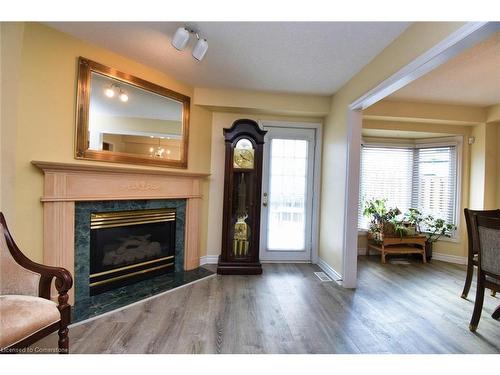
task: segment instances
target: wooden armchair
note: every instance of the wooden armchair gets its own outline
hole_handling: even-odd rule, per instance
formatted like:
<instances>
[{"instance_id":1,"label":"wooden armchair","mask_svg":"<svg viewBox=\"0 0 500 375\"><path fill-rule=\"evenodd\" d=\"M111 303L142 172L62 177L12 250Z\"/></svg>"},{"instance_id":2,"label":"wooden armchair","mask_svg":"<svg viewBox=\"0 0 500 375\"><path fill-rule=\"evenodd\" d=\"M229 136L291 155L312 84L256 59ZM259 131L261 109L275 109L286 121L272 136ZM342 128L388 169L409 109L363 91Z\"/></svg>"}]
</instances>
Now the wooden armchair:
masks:
<instances>
[{"instance_id":1,"label":"wooden armchair","mask_svg":"<svg viewBox=\"0 0 500 375\"><path fill-rule=\"evenodd\" d=\"M53 332L58 331L58 353L69 353L68 327L71 317L71 312L67 292L72 286L73 281L69 272L62 268L48 266L36 263L27 258L20 250L12 238L7 227L3 214L0 211L0 353L15 353ZM55 277L55 286L58 292L58 305L50 299L51 282Z\"/></svg>"},{"instance_id":2,"label":"wooden armchair","mask_svg":"<svg viewBox=\"0 0 500 375\"><path fill-rule=\"evenodd\" d=\"M483 210L485 211L471 210L465 208L464 211L465 218L468 237L468 255L467 270L466 279L463 291L461 297L465 299L467 298L470 288L472 280L474 268L478 266L478 252L477 247L473 242L473 230L472 219L473 215L477 214L483 216L495 218L500 218L500 209L492 210ZM496 294L492 290L492 295Z\"/></svg>"},{"instance_id":3,"label":"wooden armchair","mask_svg":"<svg viewBox=\"0 0 500 375\"><path fill-rule=\"evenodd\" d=\"M477 328L481 315L483 305L485 288L491 289L493 291L500 291L500 219L482 216L476 214L472 216L473 237L478 249L478 268L477 289L473 315L469 327L471 331L475 332ZM491 316L495 319L500 319L500 306L499 305Z\"/></svg>"}]
</instances>

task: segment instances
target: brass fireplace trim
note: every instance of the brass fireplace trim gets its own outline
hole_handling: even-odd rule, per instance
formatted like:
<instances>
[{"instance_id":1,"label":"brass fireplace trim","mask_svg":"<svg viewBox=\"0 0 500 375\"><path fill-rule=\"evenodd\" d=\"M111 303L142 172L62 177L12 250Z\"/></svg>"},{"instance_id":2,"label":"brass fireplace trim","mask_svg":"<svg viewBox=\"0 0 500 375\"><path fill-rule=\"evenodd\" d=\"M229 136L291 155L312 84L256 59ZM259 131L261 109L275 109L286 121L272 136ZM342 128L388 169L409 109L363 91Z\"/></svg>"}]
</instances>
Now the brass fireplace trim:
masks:
<instances>
[{"instance_id":1,"label":"brass fireplace trim","mask_svg":"<svg viewBox=\"0 0 500 375\"><path fill-rule=\"evenodd\" d=\"M151 260L122 267L110 270L92 274L89 275L89 278L101 276L118 272L124 270L135 268L141 266L159 262L174 258L173 254L172 256L169 256Z\"/></svg>"},{"instance_id":2,"label":"brass fireplace trim","mask_svg":"<svg viewBox=\"0 0 500 375\"><path fill-rule=\"evenodd\" d=\"M144 270L134 272L134 273L127 274L104 280L91 283L88 285L91 287L100 285L115 281L126 278L131 277L135 275L142 274L150 272L164 268L174 265L174 262L163 265L162 265Z\"/></svg>"},{"instance_id":3,"label":"brass fireplace trim","mask_svg":"<svg viewBox=\"0 0 500 375\"><path fill-rule=\"evenodd\" d=\"M149 210L116 211L112 212L95 213L91 214L90 229L96 229L118 227L124 226L145 224L171 221L175 221L176 217L176 209L151 209Z\"/></svg>"}]
</instances>

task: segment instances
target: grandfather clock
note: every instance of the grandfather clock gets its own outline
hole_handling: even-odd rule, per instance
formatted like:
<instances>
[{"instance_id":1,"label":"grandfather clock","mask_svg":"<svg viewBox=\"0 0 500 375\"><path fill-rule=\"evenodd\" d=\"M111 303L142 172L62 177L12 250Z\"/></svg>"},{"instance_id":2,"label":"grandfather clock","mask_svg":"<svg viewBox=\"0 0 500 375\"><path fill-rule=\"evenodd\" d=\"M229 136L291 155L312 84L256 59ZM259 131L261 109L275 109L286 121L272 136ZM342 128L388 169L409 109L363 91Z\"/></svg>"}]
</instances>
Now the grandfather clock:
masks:
<instances>
[{"instance_id":1,"label":"grandfather clock","mask_svg":"<svg viewBox=\"0 0 500 375\"><path fill-rule=\"evenodd\" d=\"M255 121L247 119L241 119L234 122L230 129L224 129L225 145L225 168L222 241L222 251L219 257L217 274L262 274L262 269L259 259L260 227L260 214L263 152L264 138L266 131L261 130Z\"/></svg>"}]
</instances>

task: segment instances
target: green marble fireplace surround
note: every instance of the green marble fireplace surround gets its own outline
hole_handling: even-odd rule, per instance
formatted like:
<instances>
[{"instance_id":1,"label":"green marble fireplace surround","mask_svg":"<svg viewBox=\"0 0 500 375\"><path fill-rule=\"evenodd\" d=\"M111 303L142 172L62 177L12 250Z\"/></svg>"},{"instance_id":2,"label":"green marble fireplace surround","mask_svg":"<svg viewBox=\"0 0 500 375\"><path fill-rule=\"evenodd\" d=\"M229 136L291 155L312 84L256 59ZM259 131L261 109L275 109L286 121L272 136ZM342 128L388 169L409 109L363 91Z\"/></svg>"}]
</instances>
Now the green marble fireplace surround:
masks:
<instances>
[{"instance_id":1,"label":"green marble fireplace surround","mask_svg":"<svg viewBox=\"0 0 500 375\"><path fill-rule=\"evenodd\" d=\"M75 202L75 268L74 277L75 299L72 322L78 322L127 305L166 291L214 274L201 266L189 271L184 270L185 227L186 217L186 199L154 199L152 200L127 200L85 201ZM161 209L163 208L174 208L176 212L175 272L154 277L91 296L89 292L90 245L90 213L151 209Z\"/></svg>"}]
</instances>

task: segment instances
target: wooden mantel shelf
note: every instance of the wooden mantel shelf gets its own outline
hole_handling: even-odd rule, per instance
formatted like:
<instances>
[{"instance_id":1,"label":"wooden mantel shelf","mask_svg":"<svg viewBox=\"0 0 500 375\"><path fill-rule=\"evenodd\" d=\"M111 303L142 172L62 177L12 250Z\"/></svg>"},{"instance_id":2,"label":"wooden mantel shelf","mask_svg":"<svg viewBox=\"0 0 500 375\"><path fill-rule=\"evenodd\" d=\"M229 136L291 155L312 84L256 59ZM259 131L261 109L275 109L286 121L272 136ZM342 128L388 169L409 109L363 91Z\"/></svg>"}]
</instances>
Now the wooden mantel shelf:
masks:
<instances>
[{"instance_id":1,"label":"wooden mantel shelf","mask_svg":"<svg viewBox=\"0 0 500 375\"><path fill-rule=\"evenodd\" d=\"M210 174L151 168L138 168L109 165L78 163L66 163L43 161L32 161L32 164L41 169L44 174L44 188L41 200L44 205L44 264L48 264L63 267L74 273L74 253L75 203L81 201L123 200L172 199L186 199L185 237L184 246L184 270L190 270L199 266L200 227L201 204L202 196L200 184ZM74 300L73 290L70 290L70 301Z\"/></svg>"},{"instance_id":2,"label":"wooden mantel shelf","mask_svg":"<svg viewBox=\"0 0 500 375\"><path fill-rule=\"evenodd\" d=\"M92 172L137 174L160 175L169 176L188 177L205 178L211 175L208 173L187 172L179 170L170 170L155 168L124 167L113 165L92 164L82 163L67 163L47 161L37 161L35 160L30 162L43 171L54 171L77 172L85 171Z\"/></svg>"}]
</instances>

